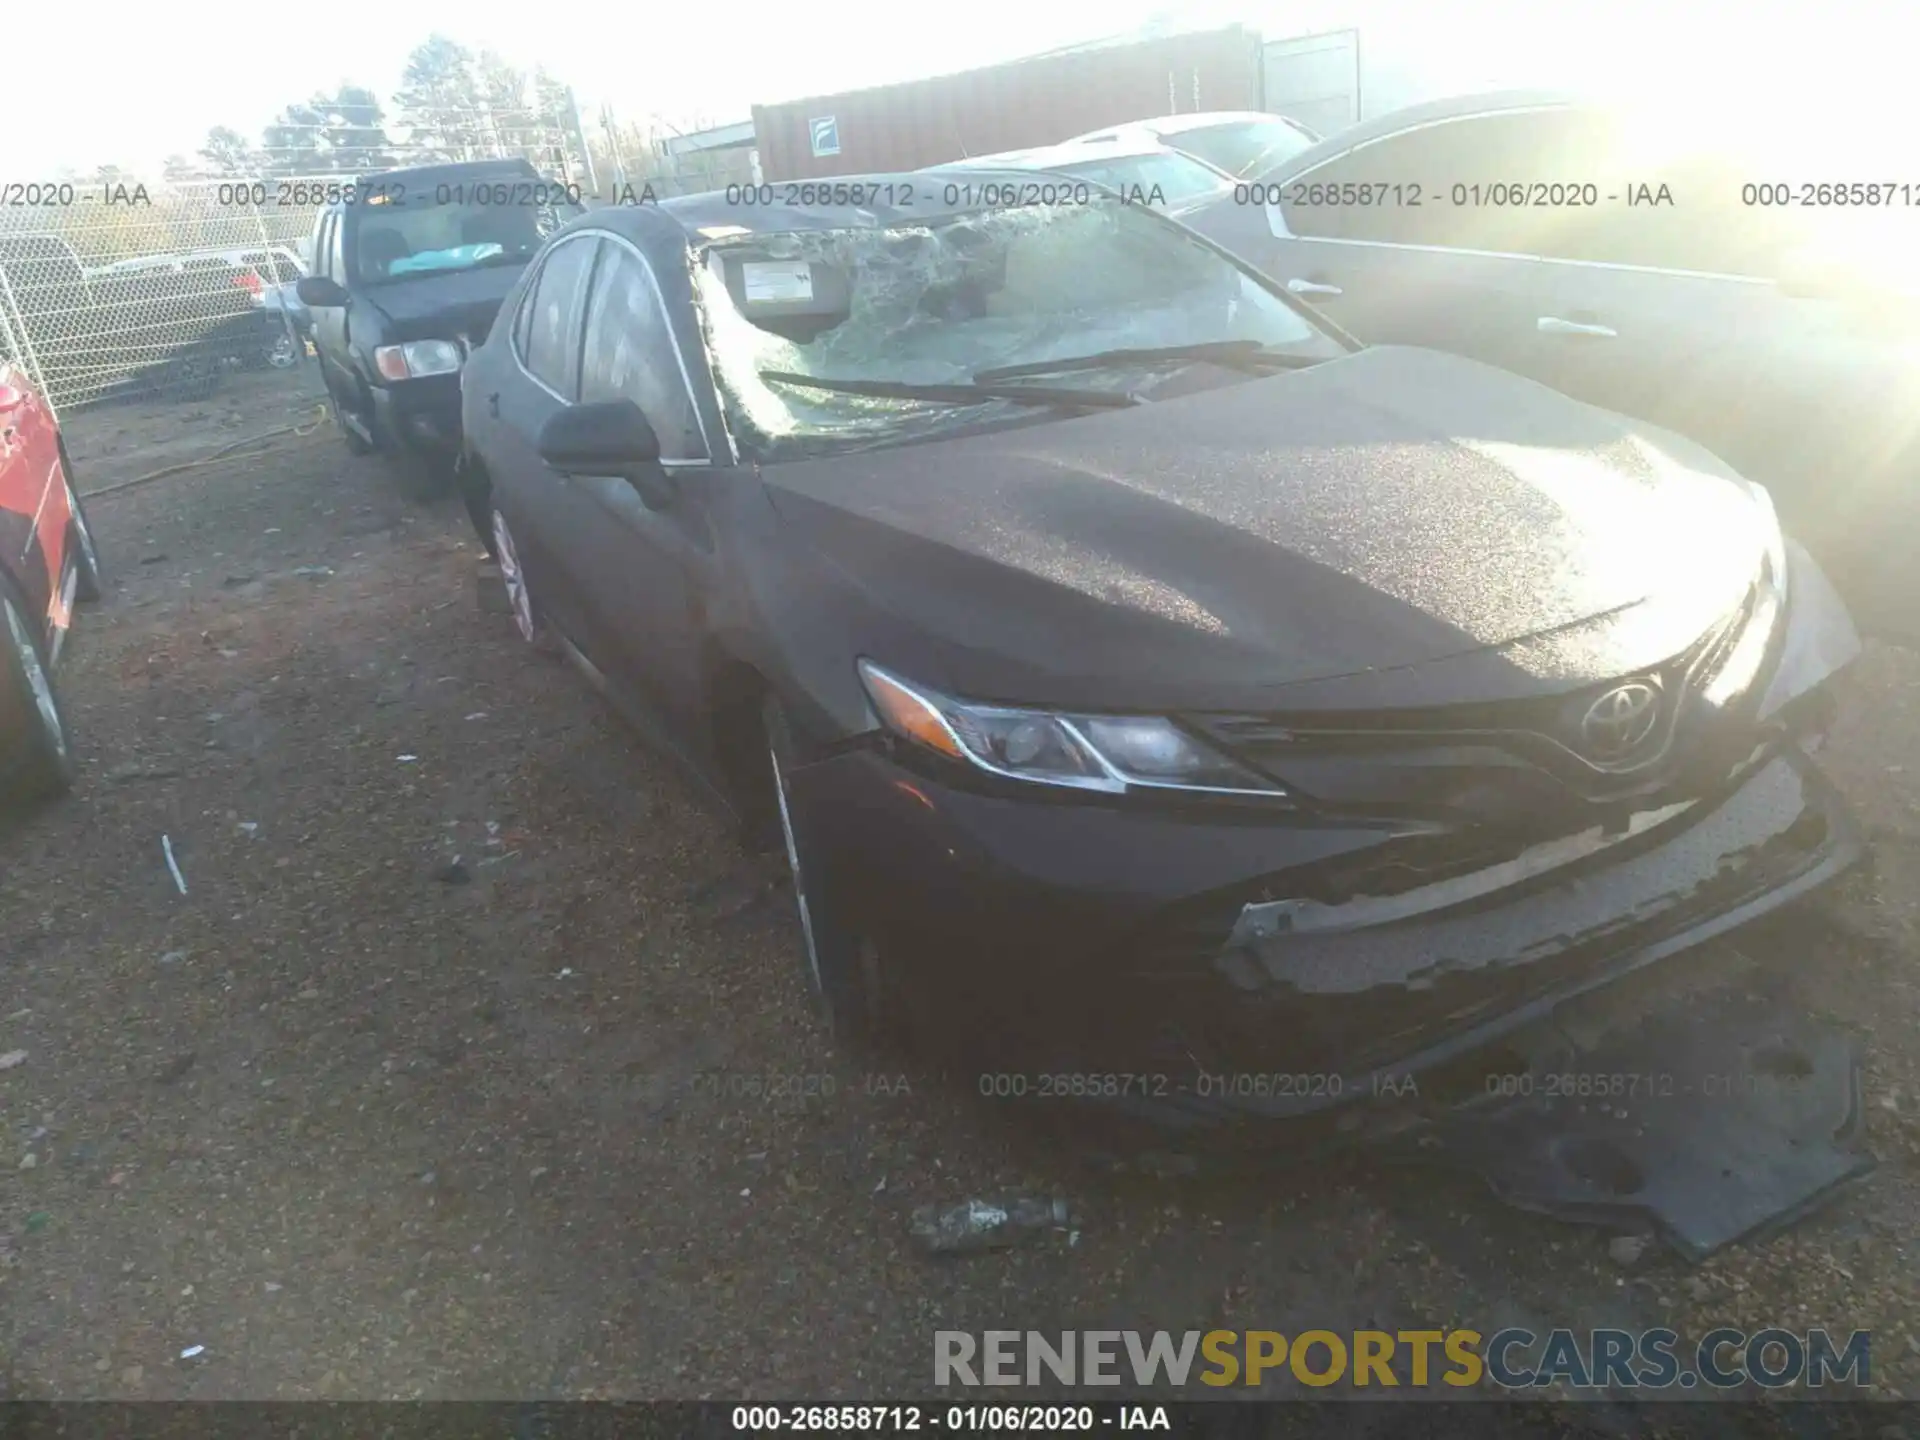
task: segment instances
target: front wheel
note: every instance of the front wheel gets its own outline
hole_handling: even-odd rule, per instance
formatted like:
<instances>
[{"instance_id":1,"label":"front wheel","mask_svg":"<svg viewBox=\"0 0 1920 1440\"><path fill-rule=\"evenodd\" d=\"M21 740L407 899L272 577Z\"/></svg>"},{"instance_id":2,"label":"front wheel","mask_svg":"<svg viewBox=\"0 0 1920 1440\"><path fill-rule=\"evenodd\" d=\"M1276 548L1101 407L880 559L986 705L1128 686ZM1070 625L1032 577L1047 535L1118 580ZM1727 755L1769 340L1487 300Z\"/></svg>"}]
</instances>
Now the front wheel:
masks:
<instances>
[{"instance_id":1,"label":"front wheel","mask_svg":"<svg viewBox=\"0 0 1920 1440\"><path fill-rule=\"evenodd\" d=\"M806 857L805 836L795 821L788 778L794 766L796 750L789 722L779 701L769 695L762 710L779 821L795 897L808 985L836 1040L862 1051L884 1048L904 1038L903 1009L876 945L847 926L830 890Z\"/></svg>"},{"instance_id":2,"label":"front wheel","mask_svg":"<svg viewBox=\"0 0 1920 1440\"><path fill-rule=\"evenodd\" d=\"M525 641L546 650L551 644L547 626L535 602L509 522L497 507L491 510L491 528L493 539L493 552L517 628Z\"/></svg>"},{"instance_id":3,"label":"front wheel","mask_svg":"<svg viewBox=\"0 0 1920 1440\"><path fill-rule=\"evenodd\" d=\"M357 456L371 453L374 447L370 439L364 436L349 423L349 416L362 423L367 423L356 411L347 406L342 397L338 383L331 375L325 375L323 381L328 396L330 409L336 428L349 451Z\"/></svg>"},{"instance_id":4,"label":"front wheel","mask_svg":"<svg viewBox=\"0 0 1920 1440\"><path fill-rule=\"evenodd\" d=\"M282 369L294 368L304 358L305 346L291 322L276 314L271 324L271 337L266 346L265 358L270 367Z\"/></svg>"},{"instance_id":5,"label":"front wheel","mask_svg":"<svg viewBox=\"0 0 1920 1440\"><path fill-rule=\"evenodd\" d=\"M0 581L0 676L5 680L4 692L0 692L0 725L0 770L6 797L34 801L48 799L68 791L74 781L75 769L63 713L54 686L43 644L11 587Z\"/></svg>"}]
</instances>

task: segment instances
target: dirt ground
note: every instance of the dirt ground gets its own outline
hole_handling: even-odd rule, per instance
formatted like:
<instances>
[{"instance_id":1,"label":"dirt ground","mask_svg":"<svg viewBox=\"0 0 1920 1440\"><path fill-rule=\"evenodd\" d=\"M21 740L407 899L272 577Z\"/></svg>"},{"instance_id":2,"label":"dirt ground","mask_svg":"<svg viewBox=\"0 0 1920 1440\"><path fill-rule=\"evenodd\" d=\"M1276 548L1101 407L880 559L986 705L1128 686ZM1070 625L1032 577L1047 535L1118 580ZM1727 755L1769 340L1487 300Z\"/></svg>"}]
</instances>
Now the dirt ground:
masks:
<instances>
[{"instance_id":1,"label":"dirt ground","mask_svg":"<svg viewBox=\"0 0 1920 1440\"><path fill-rule=\"evenodd\" d=\"M1871 1328L1875 1394L1920 1395L1920 1261L1912 1235L1920 1109L1920 657L1873 649L1849 682L1850 716L1824 758L1876 837L1877 867L1734 943L1813 1009L1853 1028L1867 1053L1870 1140L1883 1165L1863 1187L1779 1239L1727 1252L1696 1272L1658 1253L1630 1266L1610 1258L1606 1235L1507 1210L1467 1181L1325 1161L1239 1177L1118 1178L1089 1169L1007 1112L911 1069L864 1071L834 1049L805 1000L788 893L573 676L475 603L476 548L457 503L420 507L324 428L95 500L91 516L112 577L106 602L83 613L61 680L83 766L72 798L0 831L0 1051L27 1052L0 1087L0 1347L15 1396L73 1398L868 1398L930 1394L935 1329L1573 1327ZM198 408L74 417L68 439L86 492L312 416L308 373L237 382ZM912 1206L1008 1189L1068 1196L1078 1233L955 1264L920 1257L905 1229ZM808 1099L753 1097L749 1077L799 1077ZM169 877L162 839L170 838L188 893Z\"/></svg>"}]
</instances>

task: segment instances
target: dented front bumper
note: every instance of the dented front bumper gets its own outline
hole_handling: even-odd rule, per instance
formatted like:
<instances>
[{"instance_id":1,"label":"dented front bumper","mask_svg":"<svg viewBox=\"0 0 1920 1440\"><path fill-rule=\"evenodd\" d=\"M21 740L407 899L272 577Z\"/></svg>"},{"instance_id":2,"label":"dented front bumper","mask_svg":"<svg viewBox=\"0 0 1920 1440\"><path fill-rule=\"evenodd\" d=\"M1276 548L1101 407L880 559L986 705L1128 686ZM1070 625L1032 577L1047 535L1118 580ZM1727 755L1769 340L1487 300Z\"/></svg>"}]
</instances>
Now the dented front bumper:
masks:
<instances>
[{"instance_id":1,"label":"dented front bumper","mask_svg":"<svg viewBox=\"0 0 1920 1440\"><path fill-rule=\"evenodd\" d=\"M1406 1081L1547 1014L1554 1006L1722 933L1820 887L1861 857L1864 843L1838 794L1796 747L1780 744L1720 795L1705 797L1622 838L1523 874L1469 875L1394 897L1381 908L1295 905L1260 898L1316 863L1336 862L1389 837L1333 827L1273 828L1169 816L1130 816L1097 806L1035 807L937 787L871 751L849 752L806 768L812 818L829 835L830 882L929 1006L945 1036L979 1056L983 1067L1029 1076L1139 1077L1119 1087L1135 1108L1171 1122L1303 1115L1405 1089Z\"/></svg>"},{"instance_id":2,"label":"dented front bumper","mask_svg":"<svg viewBox=\"0 0 1920 1440\"><path fill-rule=\"evenodd\" d=\"M1610 840L1584 836L1587 853L1567 858L1569 846L1541 845L1509 865L1534 872L1505 885L1507 865L1376 902L1324 907L1246 906L1213 966L1243 1001L1209 1018L1180 1009L1217 1056L1216 1072L1258 1074L1284 1055L1301 1053L1297 1026L1323 1037L1312 1056L1325 1101L1410 1093L1421 1076L1551 1014L1557 1006L1731 930L1822 885L1861 858L1864 842L1838 794L1803 754L1782 747L1725 793L1656 817L1634 834ZM1203 1110L1278 1117L1326 1107L1316 1095L1278 1094L1241 1082Z\"/></svg>"},{"instance_id":3,"label":"dented front bumper","mask_svg":"<svg viewBox=\"0 0 1920 1440\"><path fill-rule=\"evenodd\" d=\"M1862 857L1865 845L1842 800L1807 757L1829 707L1828 682L1858 651L1857 637L1825 580L1795 547L1789 620L1752 721L1752 751L1715 789L1650 796L1634 814L1613 806L1605 826L1503 851L1484 864L1461 859L1486 837L1338 815L1137 805L1100 798L1062 800L953 784L886 745L852 745L791 775L797 822L840 911L866 933L922 1004L934 1036L968 1051L1003 1094L1116 1099L1135 1112L1177 1125L1303 1117L1404 1093L1431 1072L1551 1014L1556 1008L1816 890Z\"/></svg>"}]
</instances>

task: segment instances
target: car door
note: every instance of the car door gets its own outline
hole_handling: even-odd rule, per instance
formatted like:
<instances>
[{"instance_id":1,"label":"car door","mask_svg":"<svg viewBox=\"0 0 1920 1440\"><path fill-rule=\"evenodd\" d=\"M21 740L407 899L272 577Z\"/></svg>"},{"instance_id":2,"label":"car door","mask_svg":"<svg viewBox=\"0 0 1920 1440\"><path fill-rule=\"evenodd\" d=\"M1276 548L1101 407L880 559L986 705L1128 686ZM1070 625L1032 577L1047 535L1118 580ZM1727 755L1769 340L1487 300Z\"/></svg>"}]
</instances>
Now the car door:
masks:
<instances>
[{"instance_id":1,"label":"car door","mask_svg":"<svg viewBox=\"0 0 1920 1440\"><path fill-rule=\"evenodd\" d=\"M1639 166L1625 141L1615 146L1599 182L1618 202L1564 215L1540 247L1553 280L1539 325L1545 339L1539 376L1568 394L1680 432L1770 491L1785 526L1820 557L1865 627L1887 634L1920 634L1920 587L1885 567L1884 555L1920 553L1920 454L1909 419L1920 399L1920 326L1895 306L1798 291L1779 282L1812 235L1802 215L1749 203L1758 188L1732 155L1680 148Z\"/></svg>"},{"instance_id":2,"label":"car door","mask_svg":"<svg viewBox=\"0 0 1920 1440\"><path fill-rule=\"evenodd\" d=\"M1252 187L1251 197L1264 202L1272 246L1264 266L1285 285L1368 343L1417 345L1460 353L1525 375L1538 372L1543 338L1536 325L1552 278L1537 257L1535 240L1544 212L1514 201L1515 189L1539 183L1564 200L1567 184L1579 175L1580 117L1563 105L1465 114L1389 133Z\"/></svg>"},{"instance_id":3,"label":"car door","mask_svg":"<svg viewBox=\"0 0 1920 1440\"><path fill-rule=\"evenodd\" d=\"M56 650L69 620L76 576L69 573L67 550L71 514L59 454L58 433L51 411L23 375L0 361L0 547L0 567L25 591L25 598Z\"/></svg>"},{"instance_id":4,"label":"car door","mask_svg":"<svg viewBox=\"0 0 1920 1440\"><path fill-rule=\"evenodd\" d=\"M688 369L672 334L660 285L642 251L625 240L607 235L584 313L579 402L631 401L644 413L659 439L662 466L676 481L677 499L661 509L649 509L629 480L614 476L574 476L573 485L595 512L570 559L579 578L590 631L602 645L596 660L629 700L654 714L684 749L698 740L694 722L701 707L699 655L702 630L698 599L712 570L713 540L707 508L712 492L702 480L712 461Z\"/></svg>"},{"instance_id":5,"label":"car door","mask_svg":"<svg viewBox=\"0 0 1920 1440\"><path fill-rule=\"evenodd\" d=\"M323 376L342 396L358 396L358 379L351 370L347 346L348 306L325 306L310 309L310 323ZM338 210L330 210L323 215L314 241L315 273L344 287L346 283L342 246L343 214Z\"/></svg>"},{"instance_id":6,"label":"car door","mask_svg":"<svg viewBox=\"0 0 1920 1440\"><path fill-rule=\"evenodd\" d=\"M561 238L538 259L539 271L526 286L507 338L510 362L499 365L478 400L485 419L494 502L508 520L531 591L547 620L597 664L604 644L591 628L578 562L598 521L596 507L571 478L548 467L538 453L538 437L548 418L576 400L578 392L582 309L601 240L598 231L583 231Z\"/></svg>"}]
</instances>

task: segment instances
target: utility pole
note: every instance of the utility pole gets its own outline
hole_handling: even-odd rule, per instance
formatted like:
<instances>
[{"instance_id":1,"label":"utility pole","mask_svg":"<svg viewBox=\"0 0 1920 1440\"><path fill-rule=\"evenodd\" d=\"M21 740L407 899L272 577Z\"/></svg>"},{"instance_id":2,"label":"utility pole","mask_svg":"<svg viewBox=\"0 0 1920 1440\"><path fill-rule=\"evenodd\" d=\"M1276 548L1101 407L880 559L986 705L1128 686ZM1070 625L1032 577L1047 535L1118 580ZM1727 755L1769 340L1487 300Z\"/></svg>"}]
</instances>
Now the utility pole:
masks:
<instances>
[{"instance_id":1,"label":"utility pole","mask_svg":"<svg viewBox=\"0 0 1920 1440\"><path fill-rule=\"evenodd\" d=\"M600 110L600 128L607 133L607 153L613 157L613 182L615 194L625 194L627 187L627 158L620 150L620 127L613 121L613 105L601 105Z\"/></svg>"},{"instance_id":2,"label":"utility pole","mask_svg":"<svg viewBox=\"0 0 1920 1440\"><path fill-rule=\"evenodd\" d=\"M579 148L586 175L588 191L597 195L599 191L591 151L586 138L573 88L569 85L566 90L568 113L575 141Z\"/></svg>"}]
</instances>

